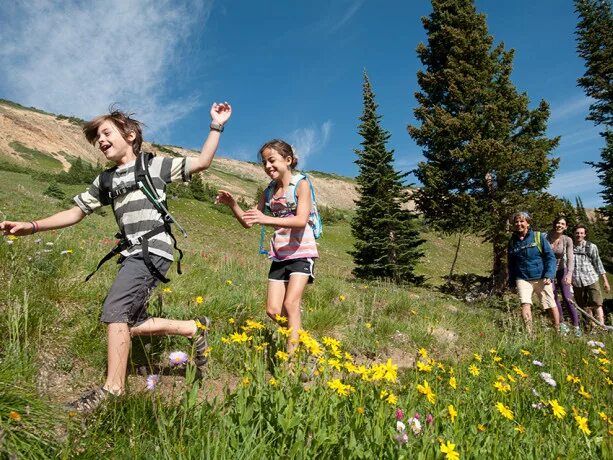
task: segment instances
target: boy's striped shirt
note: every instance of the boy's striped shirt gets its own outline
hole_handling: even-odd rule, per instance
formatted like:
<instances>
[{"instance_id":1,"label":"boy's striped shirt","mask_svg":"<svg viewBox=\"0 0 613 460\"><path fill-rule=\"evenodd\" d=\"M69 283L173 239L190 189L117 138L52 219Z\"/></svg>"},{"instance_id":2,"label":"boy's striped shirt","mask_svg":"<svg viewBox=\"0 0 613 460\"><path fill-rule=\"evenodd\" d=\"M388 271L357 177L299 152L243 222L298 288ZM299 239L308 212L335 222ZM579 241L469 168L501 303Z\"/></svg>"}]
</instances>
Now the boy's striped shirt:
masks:
<instances>
[{"instance_id":1,"label":"boy's striped shirt","mask_svg":"<svg viewBox=\"0 0 613 460\"><path fill-rule=\"evenodd\" d=\"M163 224L162 216L141 190L135 190L117 197L114 201L114 212L117 223L121 232L129 239L140 237L155 228ZM189 158L173 158L153 157L149 165L149 173L157 193L162 201L166 199L165 188L168 183L182 181L186 182L191 179L189 171ZM102 206L100 199L100 176L98 176L90 186L88 190L74 197L74 201L85 214L90 214ZM135 160L125 165L119 166L114 172L112 178L112 190L135 185ZM149 252L173 261L173 250L170 236L163 232L149 239ZM141 245L136 245L122 252L122 256L129 256L141 251Z\"/></svg>"}]
</instances>

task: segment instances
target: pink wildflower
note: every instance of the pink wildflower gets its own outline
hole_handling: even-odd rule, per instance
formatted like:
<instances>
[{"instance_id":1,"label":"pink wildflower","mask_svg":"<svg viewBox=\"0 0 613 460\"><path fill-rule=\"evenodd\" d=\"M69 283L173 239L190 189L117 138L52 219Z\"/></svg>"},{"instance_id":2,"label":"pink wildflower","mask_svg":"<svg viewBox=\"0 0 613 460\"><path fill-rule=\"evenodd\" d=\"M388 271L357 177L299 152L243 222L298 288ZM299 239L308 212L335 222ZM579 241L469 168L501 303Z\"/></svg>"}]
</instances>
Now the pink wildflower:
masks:
<instances>
[{"instance_id":1,"label":"pink wildflower","mask_svg":"<svg viewBox=\"0 0 613 460\"><path fill-rule=\"evenodd\" d=\"M396 420L401 420L403 419L405 414L404 413L401 408L397 408L396 410L395 417L396 415Z\"/></svg>"},{"instance_id":2,"label":"pink wildflower","mask_svg":"<svg viewBox=\"0 0 613 460\"><path fill-rule=\"evenodd\" d=\"M416 420L420 420L421 418L421 416L419 412L416 412L413 418L418 419Z\"/></svg>"},{"instance_id":3,"label":"pink wildflower","mask_svg":"<svg viewBox=\"0 0 613 460\"><path fill-rule=\"evenodd\" d=\"M429 413L426 417L426 421L428 425L432 425L434 420L434 419L433 415Z\"/></svg>"}]
</instances>

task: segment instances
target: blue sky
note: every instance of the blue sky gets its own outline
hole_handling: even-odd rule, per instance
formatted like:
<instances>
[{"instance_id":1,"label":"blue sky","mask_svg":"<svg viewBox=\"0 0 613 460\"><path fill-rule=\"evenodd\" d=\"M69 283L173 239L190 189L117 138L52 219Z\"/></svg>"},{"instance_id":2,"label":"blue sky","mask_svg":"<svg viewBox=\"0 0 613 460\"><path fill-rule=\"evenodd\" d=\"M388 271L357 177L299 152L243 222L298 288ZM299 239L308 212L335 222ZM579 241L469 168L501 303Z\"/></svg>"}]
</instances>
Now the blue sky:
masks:
<instances>
[{"instance_id":1,"label":"blue sky","mask_svg":"<svg viewBox=\"0 0 613 460\"><path fill-rule=\"evenodd\" d=\"M360 145L357 127L362 109L362 72L367 70L375 92L383 127L392 135L388 146L394 150L398 170L414 169L422 153L405 131L414 120L416 73L421 66L414 49L426 37L420 18L430 12L429 0L350 1L239 1L209 2L186 0L110 0L103 2L34 0L24 3L0 0L0 97L54 112L88 118L103 112L114 102L147 123L146 140L199 149L208 129L210 103L227 100L233 105L234 115L224 134L218 155L255 162L259 145L272 138L284 138L296 146L304 168L352 176L357 174L353 149ZM488 28L496 41L516 50L513 78L518 90L527 92L533 108L543 98L551 104L549 134L563 136L555 155L561 158L561 165L549 191L572 199L580 195L586 207L601 206L598 178L584 161L598 159L602 142L596 127L584 120L590 103L575 81L583 72L583 63L577 55L574 32L577 21L571 1L547 0L517 0L510 2L477 0L477 9L487 15Z\"/></svg>"}]
</instances>

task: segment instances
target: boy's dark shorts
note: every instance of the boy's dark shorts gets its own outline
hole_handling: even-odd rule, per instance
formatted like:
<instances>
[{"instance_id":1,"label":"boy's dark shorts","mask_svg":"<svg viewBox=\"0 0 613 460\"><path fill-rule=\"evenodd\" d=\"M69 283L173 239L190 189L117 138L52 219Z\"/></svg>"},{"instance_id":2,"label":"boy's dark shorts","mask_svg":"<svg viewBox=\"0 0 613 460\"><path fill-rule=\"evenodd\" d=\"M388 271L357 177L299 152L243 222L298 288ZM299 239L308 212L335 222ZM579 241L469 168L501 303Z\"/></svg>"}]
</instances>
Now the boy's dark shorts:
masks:
<instances>
[{"instance_id":1,"label":"boy's dark shorts","mask_svg":"<svg viewBox=\"0 0 613 460\"><path fill-rule=\"evenodd\" d=\"M273 261L269 272L268 279L270 281L278 281L289 282L289 280L291 275L302 276L309 276L308 284L312 284L314 280L314 261L310 258L299 258L297 259L292 259L281 261Z\"/></svg>"},{"instance_id":2,"label":"boy's dark shorts","mask_svg":"<svg viewBox=\"0 0 613 460\"><path fill-rule=\"evenodd\" d=\"M583 308L592 307L602 306L603 302L603 298L599 286L599 282L597 281L593 284L588 286L580 287L573 287L573 292L575 300L579 306Z\"/></svg>"},{"instance_id":3,"label":"boy's dark shorts","mask_svg":"<svg viewBox=\"0 0 613 460\"><path fill-rule=\"evenodd\" d=\"M109 291L103 305L101 321L105 323L126 323L130 326L138 326L149 318L147 311L148 301L150 293L160 281L150 273L144 262L142 252L123 259L121 267L112 286ZM162 275L166 274L172 262L162 257L149 253L152 262L158 269Z\"/></svg>"}]
</instances>

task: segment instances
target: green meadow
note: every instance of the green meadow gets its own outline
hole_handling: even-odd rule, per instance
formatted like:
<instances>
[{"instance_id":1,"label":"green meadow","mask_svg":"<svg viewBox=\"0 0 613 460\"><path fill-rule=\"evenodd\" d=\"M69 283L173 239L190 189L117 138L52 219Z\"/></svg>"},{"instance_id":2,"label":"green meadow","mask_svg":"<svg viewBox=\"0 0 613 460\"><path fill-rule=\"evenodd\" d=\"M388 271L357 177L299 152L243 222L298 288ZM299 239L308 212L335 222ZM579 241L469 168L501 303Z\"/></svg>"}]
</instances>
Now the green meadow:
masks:
<instances>
[{"instance_id":1,"label":"green meadow","mask_svg":"<svg viewBox=\"0 0 613 460\"><path fill-rule=\"evenodd\" d=\"M613 458L613 384L610 361L613 353L611 334L599 333L578 338L557 336L548 329L546 318L536 313L535 337L524 334L514 298L481 298L469 303L440 291L455 255L457 238L423 230L425 255L417 270L427 278L421 287L397 286L383 282L365 282L352 278L352 238L347 218L324 227L315 284L309 287L303 300L303 329L298 353L290 359L284 352L286 329L270 322L264 313L268 260L258 254L260 229L243 230L229 213L209 203L182 198L169 200L171 211L190 234L187 240L176 234L185 255L181 277L172 266L169 284L158 287L151 297L150 312L160 316L183 319L206 315L211 319L209 364L200 372L190 365L173 367L168 358L172 351L193 352L185 338L146 338L133 341L126 395L109 400L92 414L76 414L63 405L104 381L106 361L106 329L99 321L100 307L117 270L114 262L109 262L86 284L84 278L113 246L116 226L110 210L89 216L77 226L24 238L0 240L0 447L2 458L111 458L193 459L330 458L482 459L486 458L593 459ZM0 220L31 220L59 211L71 203L42 195L49 183L23 173L0 171ZM464 236L454 273L487 276L491 250L476 237ZM60 185L69 198L86 187ZM146 387L151 375L159 378L153 390Z\"/></svg>"}]
</instances>

